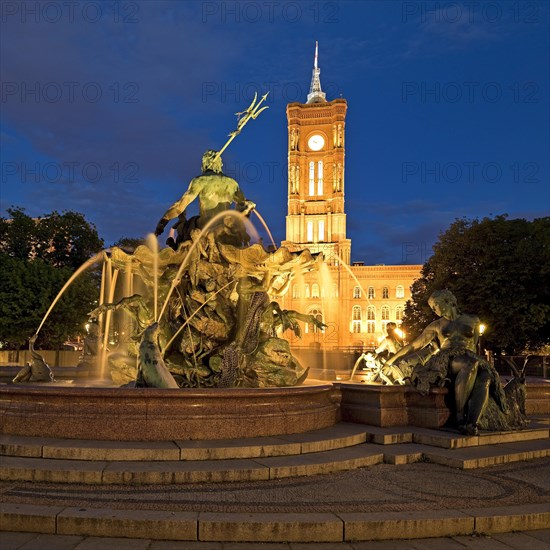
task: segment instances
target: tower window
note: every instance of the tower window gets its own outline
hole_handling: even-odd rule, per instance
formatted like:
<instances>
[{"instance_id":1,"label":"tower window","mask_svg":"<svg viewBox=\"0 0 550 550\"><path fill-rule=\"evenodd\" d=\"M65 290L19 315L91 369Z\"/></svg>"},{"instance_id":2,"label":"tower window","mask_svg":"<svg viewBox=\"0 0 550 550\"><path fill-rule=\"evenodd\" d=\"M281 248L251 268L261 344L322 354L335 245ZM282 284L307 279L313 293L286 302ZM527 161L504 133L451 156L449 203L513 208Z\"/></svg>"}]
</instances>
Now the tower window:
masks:
<instances>
[{"instance_id":1,"label":"tower window","mask_svg":"<svg viewBox=\"0 0 550 550\"><path fill-rule=\"evenodd\" d=\"M368 299L374 299L375 297L375 292L374 287L370 286L371 287L368 287L367 295Z\"/></svg>"},{"instance_id":2,"label":"tower window","mask_svg":"<svg viewBox=\"0 0 550 550\"><path fill-rule=\"evenodd\" d=\"M322 220L318 222L318 240L319 242L323 242L325 239L325 235L324 237L325 231L325 222Z\"/></svg>"},{"instance_id":3,"label":"tower window","mask_svg":"<svg viewBox=\"0 0 550 550\"><path fill-rule=\"evenodd\" d=\"M313 222L309 221L307 223L307 241L309 242L313 242Z\"/></svg>"},{"instance_id":4,"label":"tower window","mask_svg":"<svg viewBox=\"0 0 550 550\"><path fill-rule=\"evenodd\" d=\"M318 161L318 187L317 192L318 196L322 196L323 194L323 161Z\"/></svg>"},{"instance_id":5,"label":"tower window","mask_svg":"<svg viewBox=\"0 0 550 550\"><path fill-rule=\"evenodd\" d=\"M388 299L389 297L389 288L387 287L383 287L382 292L382 298L384 299Z\"/></svg>"},{"instance_id":6,"label":"tower window","mask_svg":"<svg viewBox=\"0 0 550 550\"><path fill-rule=\"evenodd\" d=\"M309 164L309 195L314 197L315 193L315 164L312 160Z\"/></svg>"},{"instance_id":7,"label":"tower window","mask_svg":"<svg viewBox=\"0 0 550 550\"><path fill-rule=\"evenodd\" d=\"M404 288L402 285L398 285L396 288L396 298L403 298L405 297Z\"/></svg>"},{"instance_id":8,"label":"tower window","mask_svg":"<svg viewBox=\"0 0 550 550\"><path fill-rule=\"evenodd\" d=\"M361 289L359 286L355 286L353 290L353 298L356 299L360 299L361 297Z\"/></svg>"}]
</instances>

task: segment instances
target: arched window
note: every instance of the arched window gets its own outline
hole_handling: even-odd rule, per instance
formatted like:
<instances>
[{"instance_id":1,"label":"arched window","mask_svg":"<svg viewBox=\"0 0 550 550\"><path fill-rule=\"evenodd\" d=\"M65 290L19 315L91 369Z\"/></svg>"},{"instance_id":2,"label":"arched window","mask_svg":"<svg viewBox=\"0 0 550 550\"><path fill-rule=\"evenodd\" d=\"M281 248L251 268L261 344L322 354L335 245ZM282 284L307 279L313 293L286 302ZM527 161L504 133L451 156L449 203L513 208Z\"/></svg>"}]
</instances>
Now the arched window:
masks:
<instances>
[{"instance_id":1,"label":"arched window","mask_svg":"<svg viewBox=\"0 0 550 550\"><path fill-rule=\"evenodd\" d=\"M292 292L292 296L295 300L296 299L300 297L300 288L298 284L294 284L293 287Z\"/></svg>"},{"instance_id":2,"label":"arched window","mask_svg":"<svg viewBox=\"0 0 550 550\"><path fill-rule=\"evenodd\" d=\"M384 299L388 299L389 297L389 288L387 287L383 287L382 292L382 298Z\"/></svg>"},{"instance_id":3,"label":"arched window","mask_svg":"<svg viewBox=\"0 0 550 550\"><path fill-rule=\"evenodd\" d=\"M352 332L355 333L360 333L361 331L361 307L359 306L354 306L352 310Z\"/></svg>"},{"instance_id":4,"label":"arched window","mask_svg":"<svg viewBox=\"0 0 550 550\"><path fill-rule=\"evenodd\" d=\"M323 242L325 239L324 234L325 236L325 222L322 220L318 222L318 240L319 242Z\"/></svg>"},{"instance_id":5,"label":"arched window","mask_svg":"<svg viewBox=\"0 0 550 550\"><path fill-rule=\"evenodd\" d=\"M375 292L374 287L370 286L371 287L368 287L367 295L368 299L374 299L375 297Z\"/></svg>"},{"instance_id":6,"label":"arched window","mask_svg":"<svg viewBox=\"0 0 550 550\"><path fill-rule=\"evenodd\" d=\"M387 306L382 306L381 311L381 319L384 321L389 321L390 317L390 308Z\"/></svg>"},{"instance_id":7,"label":"arched window","mask_svg":"<svg viewBox=\"0 0 550 550\"><path fill-rule=\"evenodd\" d=\"M318 187L317 191L318 196L322 196L323 194L323 161L318 161Z\"/></svg>"},{"instance_id":8,"label":"arched window","mask_svg":"<svg viewBox=\"0 0 550 550\"><path fill-rule=\"evenodd\" d=\"M353 290L353 297L354 299L358 299L361 298L361 289L359 286L355 286Z\"/></svg>"},{"instance_id":9,"label":"arched window","mask_svg":"<svg viewBox=\"0 0 550 550\"><path fill-rule=\"evenodd\" d=\"M315 325L312 323L306 323L305 326L305 333L311 333L324 332L324 329L320 329ZM309 315L311 315L318 321L323 322L323 317L321 311L316 308L314 308L309 311Z\"/></svg>"},{"instance_id":10,"label":"arched window","mask_svg":"<svg viewBox=\"0 0 550 550\"><path fill-rule=\"evenodd\" d=\"M315 164L312 160L309 164L309 195L314 197L315 193Z\"/></svg>"},{"instance_id":11,"label":"arched window","mask_svg":"<svg viewBox=\"0 0 550 550\"><path fill-rule=\"evenodd\" d=\"M405 297L404 288L402 285L398 285L396 288L396 298L403 298Z\"/></svg>"},{"instance_id":12,"label":"arched window","mask_svg":"<svg viewBox=\"0 0 550 550\"><path fill-rule=\"evenodd\" d=\"M373 306L368 306L367 311L367 320L372 320L374 321L376 317L375 314L375 307Z\"/></svg>"},{"instance_id":13,"label":"arched window","mask_svg":"<svg viewBox=\"0 0 550 550\"><path fill-rule=\"evenodd\" d=\"M404 310L403 306L398 306L396 307L395 316L397 321L401 321L403 318Z\"/></svg>"},{"instance_id":14,"label":"arched window","mask_svg":"<svg viewBox=\"0 0 550 550\"><path fill-rule=\"evenodd\" d=\"M306 284L305 287L305 298L310 298L310 289L309 284Z\"/></svg>"},{"instance_id":15,"label":"arched window","mask_svg":"<svg viewBox=\"0 0 550 550\"><path fill-rule=\"evenodd\" d=\"M314 298L319 298L319 285L315 283L313 283L311 289L311 297Z\"/></svg>"}]
</instances>

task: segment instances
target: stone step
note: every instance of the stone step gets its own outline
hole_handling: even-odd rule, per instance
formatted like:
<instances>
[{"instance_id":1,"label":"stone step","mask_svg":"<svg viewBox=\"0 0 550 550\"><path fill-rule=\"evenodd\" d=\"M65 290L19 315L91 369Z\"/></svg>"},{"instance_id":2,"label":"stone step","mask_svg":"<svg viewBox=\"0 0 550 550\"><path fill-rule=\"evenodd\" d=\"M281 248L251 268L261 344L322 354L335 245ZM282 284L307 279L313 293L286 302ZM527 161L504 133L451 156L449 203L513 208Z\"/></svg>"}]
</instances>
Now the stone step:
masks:
<instances>
[{"instance_id":1,"label":"stone step","mask_svg":"<svg viewBox=\"0 0 550 550\"><path fill-rule=\"evenodd\" d=\"M550 444L547 438L542 440L520 441L487 446L469 447L456 449L428 448L424 451L424 459L439 464L462 469L472 469L508 463L542 458L550 456Z\"/></svg>"},{"instance_id":2,"label":"stone step","mask_svg":"<svg viewBox=\"0 0 550 550\"><path fill-rule=\"evenodd\" d=\"M388 541L386 546L373 543L372 548L402 548L394 539L417 539L466 535L493 534L514 531L526 531L546 529L550 520L550 512L546 504L528 504L495 508L481 508L354 513L258 513L180 512L156 510L129 510L83 507L46 506L7 503L0 508L0 520L3 530L15 532L20 531L49 534L87 536L108 538L91 541L87 548L105 548L122 541L115 536L130 539L159 539L181 541L203 541L204 548L222 548L211 545L213 541L229 542L284 543L329 543L348 542L365 541ZM420 544L420 548L442 548L441 540ZM181 544L161 543L154 548L186 548ZM479 543L467 548L496 548L493 540L488 547L478 538ZM146 547L136 541L123 547ZM49 548L59 548L51 538ZM536 538L528 548L536 548ZM315 548L326 547L317 544Z\"/></svg>"},{"instance_id":3,"label":"stone step","mask_svg":"<svg viewBox=\"0 0 550 550\"><path fill-rule=\"evenodd\" d=\"M0 479L4 481L20 481L93 484L171 484L246 481L277 479L298 476L309 476L359 468L383 462L384 457L381 446L373 444L361 444L351 447L291 456L270 457L253 459L242 459L186 461L101 461L71 460L10 456L3 457L0 466Z\"/></svg>"},{"instance_id":4,"label":"stone step","mask_svg":"<svg viewBox=\"0 0 550 550\"><path fill-rule=\"evenodd\" d=\"M41 438L4 435L0 437L0 456L14 456L68 460L101 461L144 461L219 460L297 455L331 450L358 445L367 441L367 427L363 425L340 423L331 427L299 434L244 439L140 442L130 441L105 441Z\"/></svg>"},{"instance_id":5,"label":"stone step","mask_svg":"<svg viewBox=\"0 0 550 550\"><path fill-rule=\"evenodd\" d=\"M550 443L546 440L532 440L523 442L516 442L490 446L467 447L456 449L445 449L422 444L410 443L392 445L383 449L384 455L384 462L390 464L407 464L415 462L426 461L461 469L475 469L513 462L523 461L550 456Z\"/></svg>"},{"instance_id":6,"label":"stone step","mask_svg":"<svg viewBox=\"0 0 550 550\"><path fill-rule=\"evenodd\" d=\"M365 426L367 437L367 441L383 445L391 445L407 443L416 443L449 449L456 449L466 447L473 447L520 441L527 441L539 439L548 439L550 435L550 427L544 418L531 421L526 429L513 431L499 432L483 432L478 436L468 436L461 434L456 430L448 429L435 429L415 427L385 427Z\"/></svg>"}]
</instances>

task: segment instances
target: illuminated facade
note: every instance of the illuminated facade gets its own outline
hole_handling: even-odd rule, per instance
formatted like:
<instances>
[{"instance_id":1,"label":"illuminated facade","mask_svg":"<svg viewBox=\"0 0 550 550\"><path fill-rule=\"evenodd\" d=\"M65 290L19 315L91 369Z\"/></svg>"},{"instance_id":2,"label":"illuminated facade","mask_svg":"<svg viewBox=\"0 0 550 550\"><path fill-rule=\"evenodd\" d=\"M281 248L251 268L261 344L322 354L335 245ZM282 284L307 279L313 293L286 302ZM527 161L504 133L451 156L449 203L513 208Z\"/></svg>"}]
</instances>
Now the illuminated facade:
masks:
<instances>
[{"instance_id":1,"label":"illuminated facade","mask_svg":"<svg viewBox=\"0 0 550 550\"><path fill-rule=\"evenodd\" d=\"M288 134L288 213L286 219L286 238L282 245L294 251L308 248L312 253L323 252L325 264L319 273L311 273L295 279L283 301L282 307L314 315L329 326L323 331L302 322L302 338L290 340L294 347L310 347L367 349L375 347L385 335L385 324L390 321L400 324L406 302L410 297L410 285L420 274L421 265L367 266L357 262L351 265L351 239L347 238L344 202L345 188L345 129L347 102L343 98L327 101L321 88L316 46L314 66L310 91L306 103L292 103L287 106Z\"/></svg>"}]
</instances>

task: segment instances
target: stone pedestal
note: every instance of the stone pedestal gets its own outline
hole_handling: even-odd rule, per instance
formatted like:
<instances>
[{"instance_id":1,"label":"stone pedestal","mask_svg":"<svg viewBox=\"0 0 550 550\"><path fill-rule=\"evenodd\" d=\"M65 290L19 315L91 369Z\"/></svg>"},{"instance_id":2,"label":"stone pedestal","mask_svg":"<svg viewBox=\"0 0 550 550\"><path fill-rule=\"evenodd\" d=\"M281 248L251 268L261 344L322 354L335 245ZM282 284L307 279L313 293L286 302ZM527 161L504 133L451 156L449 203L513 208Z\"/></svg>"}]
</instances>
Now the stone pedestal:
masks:
<instances>
[{"instance_id":1,"label":"stone pedestal","mask_svg":"<svg viewBox=\"0 0 550 550\"><path fill-rule=\"evenodd\" d=\"M339 395L330 384L280 388L252 389L178 389L172 390L137 388L86 388L39 386L0 386L0 432L4 434L79 439L140 441L244 438L299 433L329 427L339 421Z\"/></svg>"},{"instance_id":2,"label":"stone pedestal","mask_svg":"<svg viewBox=\"0 0 550 550\"><path fill-rule=\"evenodd\" d=\"M405 386L389 386L362 384L342 383L336 385L341 390L341 415L343 421L362 423L380 427L399 426L413 426L435 428L443 426L449 417L449 411L445 403L445 397L449 391L444 388L433 388L428 395L423 395Z\"/></svg>"}]
</instances>

